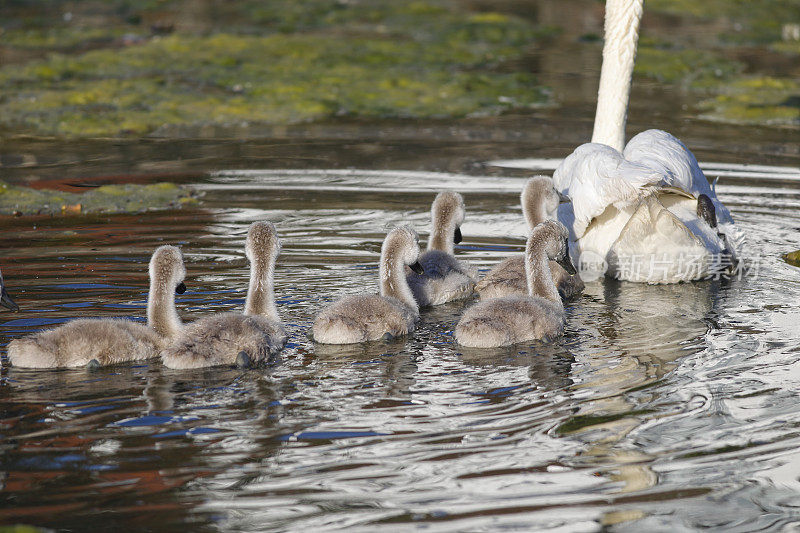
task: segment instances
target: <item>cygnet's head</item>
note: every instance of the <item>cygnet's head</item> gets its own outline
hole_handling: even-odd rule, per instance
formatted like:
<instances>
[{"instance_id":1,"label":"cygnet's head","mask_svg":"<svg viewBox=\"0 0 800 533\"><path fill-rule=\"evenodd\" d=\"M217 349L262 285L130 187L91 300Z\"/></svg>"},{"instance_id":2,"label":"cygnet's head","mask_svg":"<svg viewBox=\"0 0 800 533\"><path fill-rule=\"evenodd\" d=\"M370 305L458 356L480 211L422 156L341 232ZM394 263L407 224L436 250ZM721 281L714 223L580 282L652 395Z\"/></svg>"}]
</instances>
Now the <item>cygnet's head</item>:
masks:
<instances>
[{"instance_id":1,"label":"cygnet's head","mask_svg":"<svg viewBox=\"0 0 800 533\"><path fill-rule=\"evenodd\" d=\"M716 228L717 226L716 212L715 207L710 197L704 194L699 194L697 201L697 215L708 223L711 228Z\"/></svg>"},{"instance_id":2,"label":"cygnet's head","mask_svg":"<svg viewBox=\"0 0 800 533\"><path fill-rule=\"evenodd\" d=\"M0 305L7 308L12 311L18 311L19 309L18 305L15 303L6 290L2 276L0 272Z\"/></svg>"},{"instance_id":3,"label":"cygnet's head","mask_svg":"<svg viewBox=\"0 0 800 533\"><path fill-rule=\"evenodd\" d=\"M569 198L563 195L555 189L553 181L550 177L542 175L538 175L529 179L523 189L520 199L524 215L529 224L535 225L548 218L554 218L557 208L560 203L569 202Z\"/></svg>"},{"instance_id":4,"label":"cygnet's head","mask_svg":"<svg viewBox=\"0 0 800 533\"><path fill-rule=\"evenodd\" d=\"M259 263L267 265L274 263L281 251L281 242L278 236L274 225L270 222L259 221L251 224L248 231L245 247L245 252L248 259L251 263Z\"/></svg>"},{"instance_id":5,"label":"cygnet's head","mask_svg":"<svg viewBox=\"0 0 800 533\"><path fill-rule=\"evenodd\" d=\"M149 266L149 273L151 282L160 283L166 289L173 290L178 294L183 294L186 288L183 282L186 275L182 254L179 248L167 244L156 249L152 256Z\"/></svg>"},{"instance_id":6,"label":"cygnet's head","mask_svg":"<svg viewBox=\"0 0 800 533\"><path fill-rule=\"evenodd\" d=\"M465 216L465 209L463 197L459 193L451 191L442 191L436 197L433 202L431 209L431 215L434 228L453 228L453 243L458 244L462 239L460 227L463 223Z\"/></svg>"},{"instance_id":7,"label":"cygnet's head","mask_svg":"<svg viewBox=\"0 0 800 533\"><path fill-rule=\"evenodd\" d=\"M404 264L409 266L416 273L421 274L424 272L422 267L418 261L420 255L418 233L409 225L402 225L394 228L388 233L383 243L381 254L382 258L397 258Z\"/></svg>"},{"instance_id":8,"label":"cygnet's head","mask_svg":"<svg viewBox=\"0 0 800 533\"><path fill-rule=\"evenodd\" d=\"M544 250L549 260L555 261L565 269L569 274L574 275L576 270L570 258L568 242L569 232L563 224L554 220L546 220L535 227L532 231L528 241L526 250L528 254L533 253L538 250Z\"/></svg>"}]
</instances>

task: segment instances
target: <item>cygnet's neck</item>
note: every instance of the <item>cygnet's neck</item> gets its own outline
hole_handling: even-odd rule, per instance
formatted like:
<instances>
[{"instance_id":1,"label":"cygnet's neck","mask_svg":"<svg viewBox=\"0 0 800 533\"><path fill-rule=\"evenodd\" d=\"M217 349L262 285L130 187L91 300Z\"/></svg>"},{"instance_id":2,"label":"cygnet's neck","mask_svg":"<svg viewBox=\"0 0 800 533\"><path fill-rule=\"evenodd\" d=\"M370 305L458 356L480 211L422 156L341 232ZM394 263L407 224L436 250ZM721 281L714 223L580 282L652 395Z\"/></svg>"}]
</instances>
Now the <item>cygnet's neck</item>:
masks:
<instances>
[{"instance_id":1,"label":"cygnet's neck","mask_svg":"<svg viewBox=\"0 0 800 533\"><path fill-rule=\"evenodd\" d=\"M276 305L274 299L274 284L273 280L274 268L274 262L266 261L255 261L251 263L251 268L249 286L244 311L244 315L260 315L275 321L280 321Z\"/></svg>"},{"instance_id":2,"label":"cygnet's neck","mask_svg":"<svg viewBox=\"0 0 800 533\"><path fill-rule=\"evenodd\" d=\"M454 239L456 226L451 219L441 221L434 218L432 222L433 226L427 247L428 250L438 250L453 255L454 253Z\"/></svg>"},{"instance_id":3,"label":"cygnet's neck","mask_svg":"<svg viewBox=\"0 0 800 533\"><path fill-rule=\"evenodd\" d=\"M523 199L523 212L528 225L529 231L548 218L548 214L546 209L545 202L546 194L540 194L528 193Z\"/></svg>"},{"instance_id":4,"label":"cygnet's neck","mask_svg":"<svg viewBox=\"0 0 800 533\"><path fill-rule=\"evenodd\" d=\"M550 265L550 261L544 250L533 247L529 244L526 250L526 260L525 265L528 284L529 295L532 297L542 297L556 304L559 308L563 309L563 304L554 281Z\"/></svg>"},{"instance_id":5,"label":"cygnet's neck","mask_svg":"<svg viewBox=\"0 0 800 533\"><path fill-rule=\"evenodd\" d=\"M380 283L380 294L385 297L392 297L398 299L418 314L418 306L408 285L405 272L405 264L402 258L400 250L386 250L387 246L384 246L379 267Z\"/></svg>"},{"instance_id":6,"label":"cygnet's neck","mask_svg":"<svg viewBox=\"0 0 800 533\"><path fill-rule=\"evenodd\" d=\"M166 279L158 279L157 277L151 279L148 297L148 306L147 310L148 324L160 336L166 338L172 338L178 334L182 328L183 324L177 312L175 304L175 287L168 283Z\"/></svg>"}]
</instances>

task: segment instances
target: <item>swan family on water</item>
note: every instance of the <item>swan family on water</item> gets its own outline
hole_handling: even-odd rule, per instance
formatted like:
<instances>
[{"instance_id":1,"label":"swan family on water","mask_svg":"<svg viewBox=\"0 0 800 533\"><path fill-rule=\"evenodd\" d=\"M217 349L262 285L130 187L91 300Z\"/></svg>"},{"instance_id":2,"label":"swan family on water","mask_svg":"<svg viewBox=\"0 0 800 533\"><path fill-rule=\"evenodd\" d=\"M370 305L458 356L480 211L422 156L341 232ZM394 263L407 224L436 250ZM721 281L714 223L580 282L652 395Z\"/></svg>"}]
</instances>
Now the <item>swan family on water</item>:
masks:
<instances>
[{"instance_id":1,"label":"swan family on water","mask_svg":"<svg viewBox=\"0 0 800 533\"><path fill-rule=\"evenodd\" d=\"M476 291L481 300L466 309L454 330L455 341L466 347L487 348L537 340L551 341L563 333L566 321L563 300L578 297L584 286L570 256L572 233L564 224L554 219L559 207L571 203L554 189L553 179L537 175L526 181L521 197L524 216L530 230L524 254L504 260L477 282L477 271L454 256L454 243L462 240L460 225L465 217L464 201L460 194L445 190L435 197L432 208L432 228L426 253L420 253L418 233L408 224L391 228L383 243L378 268L380 294L360 294L345 296L320 310L310 331L315 342L323 344L345 344L392 339L413 333L422 308L472 298ZM155 249L149 264L150 286L147 309L147 325L123 319L80 319L9 342L8 359L13 366L36 368L98 366L160 357L166 367L180 369L232 364L244 368L267 363L285 346L288 337L280 319L274 297L274 273L282 242L271 222L256 222L250 225L245 242L245 253L250 262L250 280L243 313L216 313L184 325L175 306L175 294L184 293L186 271L180 249L167 245ZM695 203L693 213L714 232L718 228L716 203L703 193ZM2 304L13 309L17 307L2 287Z\"/></svg>"},{"instance_id":2,"label":"swan family on water","mask_svg":"<svg viewBox=\"0 0 800 533\"><path fill-rule=\"evenodd\" d=\"M454 245L462 240L460 227L467 215L462 196L449 190L436 195L431 208L432 228L425 253L420 254L417 232L408 224L390 229L382 245L379 267L379 294L347 295L321 310L313 322L312 335L316 343L345 344L390 339L413 333L421 308L471 298L477 292L481 300L466 309L455 328L454 339L465 347L488 348L536 340L551 341L563 333L566 321L563 301L581 295L585 282L600 274L632 282L665 283L696 280L736 266L737 246L741 238L728 210L719 200L690 150L672 134L654 128L640 133L625 144L625 122L643 0L608 0L600 86L592 142L577 147L557 168L552 177L536 176L526 182L520 198L529 233L524 255L507 258L479 280L476 271L454 256ZM81 319L9 342L7 355L12 365L26 368L95 366L160 357L169 368L193 368L225 364L247 367L269 361L288 341L275 305L273 274L281 245L274 226L266 221L251 224L244 249L251 266L249 288L243 313L219 313L183 325L175 306L175 293L183 293L185 270L180 250L169 245L156 248L149 265L150 281L146 325L122 319ZM0 304L13 310L17 307L5 290L0 276Z\"/></svg>"}]
</instances>

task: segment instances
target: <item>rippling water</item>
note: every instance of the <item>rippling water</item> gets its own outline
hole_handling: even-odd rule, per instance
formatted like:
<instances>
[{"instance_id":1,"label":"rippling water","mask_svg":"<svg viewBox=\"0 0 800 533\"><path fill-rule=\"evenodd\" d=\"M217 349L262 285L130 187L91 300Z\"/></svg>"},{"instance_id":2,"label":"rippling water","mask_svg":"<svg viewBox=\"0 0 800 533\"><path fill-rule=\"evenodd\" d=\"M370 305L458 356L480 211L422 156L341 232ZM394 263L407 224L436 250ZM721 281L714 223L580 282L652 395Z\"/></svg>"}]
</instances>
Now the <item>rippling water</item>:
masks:
<instances>
[{"instance_id":1,"label":"rippling water","mask_svg":"<svg viewBox=\"0 0 800 533\"><path fill-rule=\"evenodd\" d=\"M716 190L748 237L746 253L751 268L738 280L650 286L605 280L588 284L583 297L569 304L567 334L553 345L531 344L496 350L464 350L455 345L451 333L465 304L454 303L423 312L419 329L409 340L344 347L316 346L307 337L314 314L326 303L345 294L377 289L377 260L385 230L394 222L410 221L426 236L430 202L437 191L448 188L463 192L468 212L457 254L484 271L506 255L523 250L525 229L517 199L524 178L419 172L331 171L243 171L214 173L195 185L205 194L203 210L112 217L11 219L0 241L6 253L2 265L9 289L24 310L0 315L1 342L79 316L145 316L148 256L160 243L180 243L187 259L187 293L177 299L184 321L215 311L242 308L249 269L242 249L247 226L254 220L273 220L285 243L276 271L278 306L291 334L290 342L273 368L244 372L228 368L173 372L157 362L100 369L40 371L4 367L1 384L0 522L21 522L54 527L174 529L188 522L193 529L256 530L395 529L460 530L675 530L708 527L747 531L800 523L800 361L800 270L781 262L780 254L800 247L800 170L711 164L708 176L723 176ZM533 164L552 169L552 160Z\"/></svg>"}]
</instances>

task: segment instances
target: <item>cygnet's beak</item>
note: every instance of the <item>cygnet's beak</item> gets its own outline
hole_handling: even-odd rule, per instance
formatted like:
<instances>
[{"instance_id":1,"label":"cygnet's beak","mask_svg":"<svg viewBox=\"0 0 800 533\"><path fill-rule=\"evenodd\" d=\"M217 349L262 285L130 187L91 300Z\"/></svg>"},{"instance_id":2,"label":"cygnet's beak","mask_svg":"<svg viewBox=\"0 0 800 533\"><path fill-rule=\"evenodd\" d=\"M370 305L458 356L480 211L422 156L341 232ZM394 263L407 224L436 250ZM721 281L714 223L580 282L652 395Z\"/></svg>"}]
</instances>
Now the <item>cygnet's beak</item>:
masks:
<instances>
[{"instance_id":1,"label":"cygnet's beak","mask_svg":"<svg viewBox=\"0 0 800 533\"><path fill-rule=\"evenodd\" d=\"M557 263L564 268L567 273L571 275L576 275L577 271L571 260L567 243L565 241L565 249L566 251L563 257L557 260Z\"/></svg>"},{"instance_id":2,"label":"cygnet's beak","mask_svg":"<svg viewBox=\"0 0 800 533\"><path fill-rule=\"evenodd\" d=\"M569 197L558 191L556 191L558 195L560 204L565 203L571 203L571 199Z\"/></svg>"},{"instance_id":3,"label":"cygnet's beak","mask_svg":"<svg viewBox=\"0 0 800 533\"><path fill-rule=\"evenodd\" d=\"M424 274L424 270L421 264L417 261L409 266L413 272L420 275Z\"/></svg>"},{"instance_id":4,"label":"cygnet's beak","mask_svg":"<svg viewBox=\"0 0 800 533\"><path fill-rule=\"evenodd\" d=\"M456 227L455 229L454 238L454 242L455 244L459 244L463 239L462 233L461 232L460 227Z\"/></svg>"},{"instance_id":5,"label":"cygnet's beak","mask_svg":"<svg viewBox=\"0 0 800 533\"><path fill-rule=\"evenodd\" d=\"M186 287L184 283L182 282L177 285L175 290L176 294L181 294L185 293L186 289Z\"/></svg>"},{"instance_id":6,"label":"cygnet's beak","mask_svg":"<svg viewBox=\"0 0 800 533\"><path fill-rule=\"evenodd\" d=\"M13 301L4 286L0 291L0 305L7 308L12 311L19 311L19 306Z\"/></svg>"}]
</instances>

